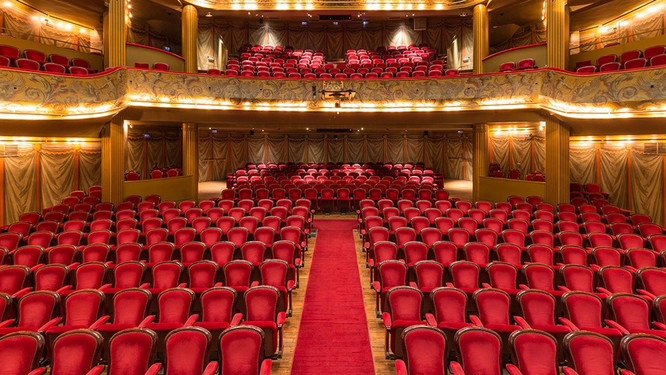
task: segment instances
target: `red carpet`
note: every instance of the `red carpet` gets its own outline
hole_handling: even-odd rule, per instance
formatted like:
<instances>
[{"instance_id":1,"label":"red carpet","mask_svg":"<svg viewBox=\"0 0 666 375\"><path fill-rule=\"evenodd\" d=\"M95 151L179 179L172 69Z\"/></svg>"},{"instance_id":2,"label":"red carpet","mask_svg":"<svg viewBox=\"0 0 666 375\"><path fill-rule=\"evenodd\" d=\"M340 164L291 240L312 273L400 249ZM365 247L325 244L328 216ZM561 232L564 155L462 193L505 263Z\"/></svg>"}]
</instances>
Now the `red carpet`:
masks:
<instances>
[{"instance_id":1,"label":"red carpet","mask_svg":"<svg viewBox=\"0 0 666 375\"><path fill-rule=\"evenodd\" d=\"M355 220L316 220L315 225L318 230L309 278L291 372L292 375L329 374L350 374L359 375L375 373L362 290L356 257L353 230L356 224Z\"/></svg>"}]
</instances>

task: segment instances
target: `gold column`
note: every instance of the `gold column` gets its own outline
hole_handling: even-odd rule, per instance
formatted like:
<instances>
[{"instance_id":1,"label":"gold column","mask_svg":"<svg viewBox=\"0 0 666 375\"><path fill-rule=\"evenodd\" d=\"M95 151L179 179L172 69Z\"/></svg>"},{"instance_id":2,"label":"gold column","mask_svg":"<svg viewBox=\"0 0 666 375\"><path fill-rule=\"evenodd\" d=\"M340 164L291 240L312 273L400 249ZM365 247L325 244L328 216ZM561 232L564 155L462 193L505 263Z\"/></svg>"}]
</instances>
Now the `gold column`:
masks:
<instances>
[{"instance_id":1,"label":"gold column","mask_svg":"<svg viewBox=\"0 0 666 375\"><path fill-rule=\"evenodd\" d=\"M182 127L183 132L182 143L183 148L182 154L183 176L193 176L192 183L193 199L198 201L198 156L197 141L198 127L196 123L184 123Z\"/></svg>"},{"instance_id":2,"label":"gold column","mask_svg":"<svg viewBox=\"0 0 666 375\"><path fill-rule=\"evenodd\" d=\"M476 74L483 73L483 59L489 54L489 31L488 10L485 4L478 4L473 9L473 36L474 40L473 45L473 72Z\"/></svg>"},{"instance_id":3,"label":"gold column","mask_svg":"<svg viewBox=\"0 0 666 375\"><path fill-rule=\"evenodd\" d=\"M118 203L124 199L123 193L124 175L124 147L126 131L122 119L114 118L108 123L104 125L102 132L102 159L101 164L102 176L102 200L107 202Z\"/></svg>"},{"instance_id":4,"label":"gold column","mask_svg":"<svg viewBox=\"0 0 666 375\"><path fill-rule=\"evenodd\" d=\"M547 66L553 68L566 69L569 56L569 43L570 39L569 22L569 10L567 4L567 0L546 0L547 52Z\"/></svg>"},{"instance_id":5,"label":"gold column","mask_svg":"<svg viewBox=\"0 0 666 375\"><path fill-rule=\"evenodd\" d=\"M122 66L126 66L126 0L108 0L108 9L104 15L104 30L103 34L105 51L104 55L106 68Z\"/></svg>"},{"instance_id":6,"label":"gold column","mask_svg":"<svg viewBox=\"0 0 666 375\"><path fill-rule=\"evenodd\" d=\"M181 22L182 26L182 54L185 61L185 71L189 73L196 73L198 70L198 63L197 65L198 57L197 49L198 37L198 13L196 8L192 5L184 5L182 13L182 18Z\"/></svg>"},{"instance_id":7,"label":"gold column","mask_svg":"<svg viewBox=\"0 0 666 375\"><path fill-rule=\"evenodd\" d=\"M488 176L489 164L490 159L489 158L488 147L489 143L488 134L488 126L485 124L474 124L473 131L474 136L473 141L473 200L477 201L480 200L479 192L480 184L480 176Z\"/></svg>"},{"instance_id":8,"label":"gold column","mask_svg":"<svg viewBox=\"0 0 666 375\"><path fill-rule=\"evenodd\" d=\"M570 129L556 118L549 118L546 122L546 159L545 176L546 178L545 201L554 205L561 203L568 203L570 200L570 175L569 152L569 141Z\"/></svg>"}]
</instances>

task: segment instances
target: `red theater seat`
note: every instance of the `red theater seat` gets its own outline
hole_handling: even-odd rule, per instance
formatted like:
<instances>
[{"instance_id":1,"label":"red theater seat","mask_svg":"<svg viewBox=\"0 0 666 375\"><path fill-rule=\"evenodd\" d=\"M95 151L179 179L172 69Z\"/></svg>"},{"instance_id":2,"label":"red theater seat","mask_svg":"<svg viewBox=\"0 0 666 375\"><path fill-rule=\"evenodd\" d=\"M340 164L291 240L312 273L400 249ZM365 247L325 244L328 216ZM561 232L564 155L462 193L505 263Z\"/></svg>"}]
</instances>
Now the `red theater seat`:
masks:
<instances>
[{"instance_id":1,"label":"red theater seat","mask_svg":"<svg viewBox=\"0 0 666 375\"><path fill-rule=\"evenodd\" d=\"M17 59L16 60L16 64L18 68L30 70L40 70L40 65L37 61L21 58Z\"/></svg>"}]
</instances>

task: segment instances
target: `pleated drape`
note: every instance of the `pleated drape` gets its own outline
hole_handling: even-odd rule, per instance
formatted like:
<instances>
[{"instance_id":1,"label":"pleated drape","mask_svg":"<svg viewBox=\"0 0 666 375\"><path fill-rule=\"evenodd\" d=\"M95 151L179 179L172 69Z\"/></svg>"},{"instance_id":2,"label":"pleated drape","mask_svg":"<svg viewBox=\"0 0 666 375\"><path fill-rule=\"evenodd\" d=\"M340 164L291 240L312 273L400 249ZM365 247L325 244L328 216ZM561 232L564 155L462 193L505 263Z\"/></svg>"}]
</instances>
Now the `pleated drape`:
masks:
<instances>
[{"instance_id":1,"label":"pleated drape","mask_svg":"<svg viewBox=\"0 0 666 375\"><path fill-rule=\"evenodd\" d=\"M571 182L576 182L583 184L595 183L596 179L596 151L592 148L585 149L570 149L570 160Z\"/></svg>"},{"instance_id":2,"label":"pleated drape","mask_svg":"<svg viewBox=\"0 0 666 375\"><path fill-rule=\"evenodd\" d=\"M337 137L328 137L327 142L327 149L328 155L327 161L333 163L340 163L344 162L344 139L341 137Z\"/></svg>"},{"instance_id":3,"label":"pleated drape","mask_svg":"<svg viewBox=\"0 0 666 375\"><path fill-rule=\"evenodd\" d=\"M501 169L506 176L510 168L509 163L509 151L510 139L507 137L491 137L492 153L492 161L498 163Z\"/></svg>"},{"instance_id":4,"label":"pleated drape","mask_svg":"<svg viewBox=\"0 0 666 375\"><path fill-rule=\"evenodd\" d=\"M462 142L460 138L446 138L446 173L445 177L451 179L462 179L463 177L462 169L463 163L462 152L463 154L462 146Z\"/></svg>"},{"instance_id":5,"label":"pleated drape","mask_svg":"<svg viewBox=\"0 0 666 375\"><path fill-rule=\"evenodd\" d=\"M150 171L155 167L165 166L163 162L163 150L163 142L161 138L155 138L151 137L151 138L146 139L146 154L147 166Z\"/></svg>"},{"instance_id":6,"label":"pleated drape","mask_svg":"<svg viewBox=\"0 0 666 375\"><path fill-rule=\"evenodd\" d=\"M266 148L265 141L265 137L262 135L252 135L247 138L248 158L248 162L253 163L261 163L265 162L265 152Z\"/></svg>"},{"instance_id":7,"label":"pleated drape","mask_svg":"<svg viewBox=\"0 0 666 375\"><path fill-rule=\"evenodd\" d=\"M229 140L230 146L230 168L232 172L242 167L246 164L248 157L248 149L246 140L245 136L241 135L231 135Z\"/></svg>"},{"instance_id":8,"label":"pleated drape","mask_svg":"<svg viewBox=\"0 0 666 375\"><path fill-rule=\"evenodd\" d=\"M513 154L512 163L512 168L517 169L521 172L521 176L525 176L531 172L532 158L532 138L512 138L512 150Z\"/></svg>"},{"instance_id":9,"label":"pleated drape","mask_svg":"<svg viewBox=\"0 0 666 375\"><path fill-rule=\"evenodd\" d=\"M143 178L147 178L143 174L145 162L145 158L144 141L143 137L141 138L128 138L126 144L126 148L125 152L126 160L125 168L126 172L134 171L140 174Z\"/></svg>"},{"instance_id":10,"label":"pleated drape","mask_svg":"<svg viewBox=\"0 0 666 375\"><path fill-rule=\"evenodd\" d=\"M464 171L463 175L463 179L471 181L473 178L473 144L470 138L463 137L462 142L463 140L463 155L462 153Z\"/></svg>"},{"instance_id":11,"label":"pleated drape","mask_svg":"<svg viewBox=\"0 0 666 375\"><path fill-rule=\"evenodd\" d=\"M534 159L535 171L545 172L545 163L546 145L545 138L538 138L534 137L533 141L535 153L534 151Z\"/></svg>"},{"instance_id":12,"label":"pleated drape","mask_svg":"<svg viewBox=\"0 0 666 375\"><path fill-rule=\"evenodd\" d=\"M172 137L166 136L164 144L165 167L170 167L174 166L177 167L182 167L182 158L181 154L182 152L182 148L180 138L176 137Z\"/></svg>"},{"instance_id":13,"label":"pleated drape","mask_svg":"<svg viewBox=\"0 0 666 375\"><path fill-rule=\"evenodd\" d=\"M654 222L661 225L663 221L663 156L656 154L645 154L631 150L631 170L632 192L632 207L634 211L648 215L652 218Z\"/></svg>"},{"instance_id":14,"label":"pleated drape","mask_svg":"<svg viewBox=\"0 0 666 375\"><path fill-rule=\"evenodd\" d=\"M92 186L96 186L101 184L101 150L99 143L97 149L86 149L82 148L79 153L79 189L86 191Z\"/></svg>"},{"instance_id":15,"label":"pleated drape","mask_svg":"<svg viewBox=\"0 0 666 375\"><path fill-rule=\"evenodd\" d=\"M320 135L308 135L308 162L313 163L321 163L325 162L324 136Z\"/></svg>"},{"instance_id":16,"label":"pleated drape","mask_svg":"<svg viewBox=\"0 0 666 375\"><path fill-rule=\"evenodd\" d=\"M346 138L347 146L347 157L345 162L354 163L360 163L364 161L364 147L363 136L359 135L351 135Z\"/></svg>"},{"instance_id":17,"label":"pleated drape","mask_svg":"<svg viewBox=\"0 0 666 375\"><path fill-rule=\"evenodd\" d=\"M42 149L40 152L40 170L42 207L49 207L58 204L74 190L74 151L61 151L53 152Z\"/></svg>"},{"instance_id":18,"label":"pleated drape","mask_svg":"<svg viewBox=\"0 0 666 375\"><path fill-rule=\"evenodd\" d=\"M228 143L229 134L213 134L213 144L212 142L213 150L213 165L212 178L217 181L225 179L228 172L227 167Z\"/></svg>"},{"instance_id":19,"label":"pleated drape","mask_svg":"<svg viewBox=\"0 0 666 375\"><path fill-rule=\"evenodd\" d=\"M268 138L268 151L267 149L268 157L268 162L278 163L284 161L285 155L285 137L281 133L276 135L270 135Z\"/></svg>"},{"instance_id":20,"label":"pleated drape","mask_svg":"<svg viewBox=\"0 0 666 375\"><path fill-rule=\"evenodd\" d=\"M299 135L289 135L288 140L288 152L289 162L293 162L298 163L305 162L305 136Z\"/></svg>"},{"instance_id":21,"label":"pleated drape","mask_svg":"<svg viewBox=\"0 0 666 375\"><path fill-rule=\"evenodd\" d=\"M198 138L198 178L200 182L210 181L213 179L212 175L212 171L210 167L211 162L212 140L212 135L207 132L200 132Z\"/></svg>"},{"instance_id":22,"label":"pleated drape","mask_svg":"<svg viewBox=\"0 0 666 375\"><path fill-rule=\"evenodd\" d=\"M609 200L612 204L622 208L627 208L627 150L623 148L619 149L606 149L602 147L600 152L601 184L602 191L609 193Z\"/></svg>"},{"instance_id":23,"label":"pleated drape","mask_svg":"<svg viewBox=\"0 0 666 375\"><path fill-rule=\"evenodd\" d=\"M406 139L407 156L406 161L411 162L424 162L424 140L422 136L416 135L408 135Z\"/></svg>"},{"instance_id":24,"label":"pleated drape","mask_svg":"<svg viewBox=\"0 0 666 375\"><path fill-rule=\"evenodd\" d=\"M35 150L21 152L18 156L5 157L4 190L5 223L11 223L16 222L21 214L27 212L36 210L36 169Z\"/></svg>"},{"instance_id":25,"label":"pleated drape","mask_svg":"<svg viewBox=\"0 0 666 375\"><path fill-rule=\"evenodd\" d=\"M401 135L389 135L387 138L387 148L386 152L387 158L386 162L404 163L404 137Z\"/></svg>"},{"instance_id":26,"label":"pleated drape","mask_svg":"<svg viewBox=\"0 0 666 375\"><path fill-rule=\"evenodd\" d=\"M444 158L443 151L443 137L428 136L426 144L427 150L427 155L428 165L437 173L443 173L443 162Z\"/></svg>"},{"instance_id":27,"label":"pleated drape","mask_svg":"<svg viewBox=\"0 0 666 375\"><path fill-rule=\"evenodd\" d=\"M384 140L383 136L379 135L367 135L367 162L384 162Z\"/></svg>"}]
</instances>

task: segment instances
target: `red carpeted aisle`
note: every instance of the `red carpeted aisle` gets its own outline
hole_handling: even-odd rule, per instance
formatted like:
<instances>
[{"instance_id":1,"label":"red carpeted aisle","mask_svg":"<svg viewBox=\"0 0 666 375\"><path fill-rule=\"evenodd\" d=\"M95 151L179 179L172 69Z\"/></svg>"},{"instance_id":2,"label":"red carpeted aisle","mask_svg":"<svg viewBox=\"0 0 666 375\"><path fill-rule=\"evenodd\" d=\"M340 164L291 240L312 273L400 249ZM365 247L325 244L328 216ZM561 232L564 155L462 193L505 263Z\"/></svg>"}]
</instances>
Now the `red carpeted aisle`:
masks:
<instances>
[{"instance_id":1,"label":"red carpeted aisle","mask_svg":"<svg viewBox=\"0 0 666 375\"><path fill-rule=\"evenodd\" d=\"M315 247L291 371L291 375L330 374L350 374L359 375L375 373L356 254L353 230L357 223L353 220L317 220L315 224L317 231Z\"/></svg>"}]
</instances>

